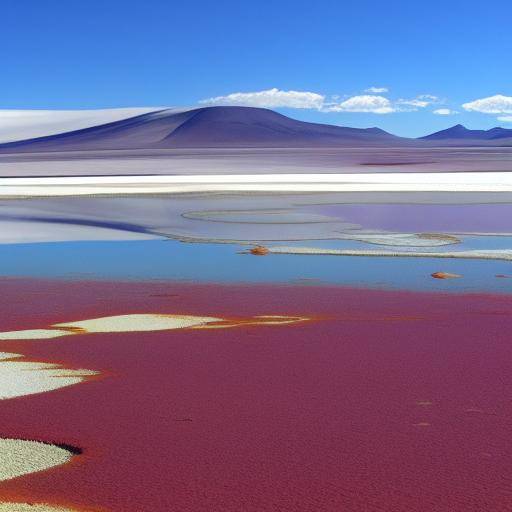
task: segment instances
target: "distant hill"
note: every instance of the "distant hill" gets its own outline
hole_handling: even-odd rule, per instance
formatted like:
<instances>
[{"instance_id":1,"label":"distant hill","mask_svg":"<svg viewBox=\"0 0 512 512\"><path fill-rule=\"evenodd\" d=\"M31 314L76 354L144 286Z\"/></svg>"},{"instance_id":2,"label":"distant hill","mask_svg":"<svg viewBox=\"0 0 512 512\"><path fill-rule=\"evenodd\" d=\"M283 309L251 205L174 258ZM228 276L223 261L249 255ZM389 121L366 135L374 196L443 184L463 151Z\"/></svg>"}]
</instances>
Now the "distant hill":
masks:
<instances>
[{"instance_id":1,"label":"distant hill","mask_svg":"<svg viewBox=\"0 0 512 512\"><path fill-rule=\"evenodd\" d=\"M487 130L471 130L460 124L454 126L431 134L420 138L420 140L437 141L499 141L499 139L512 139L512 129L506 129L501 127L497 127Z\"/></svg>"},{"instance_id":2,"label":"distant hill","mask_svg":"<svg viewBox=\"0 0 512 512\"><path fill-rule=\"evenodd\" d=\"M396 146L408 144L410 140L395 136L377 128L360 129L298 121L268 109L246 107L222 106L200 108L181 112L173 110L163 110L149 113L110 123L65 133L4 144L0 144L0 150L4 152L38 152L53 151L172 148L259 147L272 147L291 148L295 147Z\"/></svg>"},{"instance_id":3,"label":"distant hill","mask_svg":"<svg viewBox=\"0 0 512 512\"><path fill-rule=\"evenodd\" d=\"M512 146L512 130L498 127L488 130L470 130L460 124L417 139L398 137L378 128L362 129L299 121L268 109L230 106L214 106L187 110L163 109L81 129L24 140L0 144L0 153L64 152L69 151L136 150L186 148L281 148L405 147L462 146Z\"/></svg>"}]
</instances>

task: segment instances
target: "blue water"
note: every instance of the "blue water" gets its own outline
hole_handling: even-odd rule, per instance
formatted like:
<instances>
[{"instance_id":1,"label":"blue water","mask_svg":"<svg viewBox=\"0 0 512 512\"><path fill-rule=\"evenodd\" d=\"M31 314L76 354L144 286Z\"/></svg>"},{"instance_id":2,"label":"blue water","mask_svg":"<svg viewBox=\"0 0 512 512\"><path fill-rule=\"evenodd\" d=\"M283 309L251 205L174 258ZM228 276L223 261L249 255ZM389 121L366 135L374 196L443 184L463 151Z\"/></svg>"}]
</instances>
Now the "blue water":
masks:
<instances>
[{"instance_id":1,"label":"blue water","mask_svg":"<svg viewBox=\"0 0 512 512\"><path fill-rule=\"evenodd\" d=\"M261 257L238 253L246 248L232 245L212 244L189 244L172 241L151 241L121 242L68 242L6 245L0 246L0 275L12 277L17 276L48 278L144 280L179 280L184 281L335 284L363 287L419 290L512 292L512 279L496 278L496 274L512 274L512 262L503 261L414 258L392 258L284 255L270 255ZM430 277L431 272L442 271L464 275L461 279L437 280ZM488 236L484 246L468 241L467 245L476 248L497 248ZM505 244L503 238L493 237L498 245ZM462 248L461 244L450 248Z\"/></svg>"}]
</instances>

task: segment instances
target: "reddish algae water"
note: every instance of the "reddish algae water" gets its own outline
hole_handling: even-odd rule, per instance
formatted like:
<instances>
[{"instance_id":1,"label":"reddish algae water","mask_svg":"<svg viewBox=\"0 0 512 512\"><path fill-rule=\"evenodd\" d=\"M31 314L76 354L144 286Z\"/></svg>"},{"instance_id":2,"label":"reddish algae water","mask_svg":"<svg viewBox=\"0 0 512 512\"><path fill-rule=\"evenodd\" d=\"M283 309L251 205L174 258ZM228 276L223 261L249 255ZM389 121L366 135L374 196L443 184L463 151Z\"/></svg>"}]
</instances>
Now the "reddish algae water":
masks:
<instances>
[{"instance_id":1,"label":"reddish algae water","mask_svg":"<svg viewBox=\"0 0 512 512\"><path fill-rule=\"evenodd\" d=\"M242 326L226 329L84 335L37 341L0 342L2 352L18 352L32 359L101 371L102 377L52 392L0 402L0 436L71 444L84 450L70 464L0 483L0 499L70 505L78 510L129 512L271 512L361 511L422 512L512 511L512 296L398 292L333 287L267 286L42 281L9 279L2 282L1 330L44 328L54 323L125 313L183 313L231 318L268 314L306 315L314 319L305 323L275 326Z\"/></svg>"}]
</instances>

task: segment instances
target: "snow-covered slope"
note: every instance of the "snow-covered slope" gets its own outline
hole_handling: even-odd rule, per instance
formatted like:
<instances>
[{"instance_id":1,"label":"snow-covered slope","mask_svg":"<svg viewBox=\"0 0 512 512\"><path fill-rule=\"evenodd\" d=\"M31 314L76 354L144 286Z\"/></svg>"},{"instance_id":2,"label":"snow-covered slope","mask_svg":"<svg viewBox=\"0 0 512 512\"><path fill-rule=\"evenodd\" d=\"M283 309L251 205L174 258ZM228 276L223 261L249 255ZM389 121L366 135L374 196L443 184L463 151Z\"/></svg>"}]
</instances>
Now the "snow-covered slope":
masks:
<instances>
[{"instance_id":1,"label":"snow-covered slope","mask_svg":"<svg viewBox=\"0 0 512 512\"><path fill-rule=\"evenodd\" d=\"M163 107L135 107L131 108L121 108L90 110L32 110L0 109L0 143L10 142L58 134L104 124L121 120L162 109Z\"/></svg>"}]
</instances>

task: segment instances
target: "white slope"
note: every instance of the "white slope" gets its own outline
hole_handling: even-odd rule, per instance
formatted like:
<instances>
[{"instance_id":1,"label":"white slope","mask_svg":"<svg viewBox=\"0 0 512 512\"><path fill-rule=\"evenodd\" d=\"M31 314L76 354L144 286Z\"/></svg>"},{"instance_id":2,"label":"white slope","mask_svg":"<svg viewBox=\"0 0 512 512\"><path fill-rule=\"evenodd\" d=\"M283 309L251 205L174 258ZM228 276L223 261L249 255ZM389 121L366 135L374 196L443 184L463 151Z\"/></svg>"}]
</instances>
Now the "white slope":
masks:
<instances>
[{"instance_id":1,"label":"white slope","mask_svg":"<svg viewBox=\"0 0 512 512\"><path fill-rule=\"evenodd\" d=\"M0 109L0 143L12 142L22 140L68 132L121 120L159 110L166 107L135 107L131 108L122 108L87 110L30 110Z\"/></svg>"}]
</instances>

